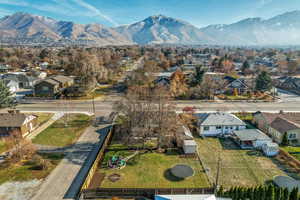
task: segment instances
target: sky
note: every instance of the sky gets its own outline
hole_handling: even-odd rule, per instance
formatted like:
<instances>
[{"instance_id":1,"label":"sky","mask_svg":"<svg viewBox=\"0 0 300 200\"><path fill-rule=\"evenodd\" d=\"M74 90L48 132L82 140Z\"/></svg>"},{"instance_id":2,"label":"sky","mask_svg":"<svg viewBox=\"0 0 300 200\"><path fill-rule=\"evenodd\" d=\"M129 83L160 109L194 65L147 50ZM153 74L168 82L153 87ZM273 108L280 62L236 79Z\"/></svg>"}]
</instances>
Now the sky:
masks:
<instances>
[{"instance_id":1,"label":"sky","mask_svg":"<svg viewBox=\"0 0 300 200\"><path fill-rule=\"evenodd\" d=\"M98 23L113 27L126 24L130 24L144 19L150 16L159 14L184 20L198 27L202 27L213 24L226 24L233 23L246 18L253 17L270 18L276 15L289 11L300 10L300 0L0 0L0 17L12 14L16 12L25 12L38 15L47 16L59 20L71 21L84 24L93 23Z\"/></svg>"}]
</instances>

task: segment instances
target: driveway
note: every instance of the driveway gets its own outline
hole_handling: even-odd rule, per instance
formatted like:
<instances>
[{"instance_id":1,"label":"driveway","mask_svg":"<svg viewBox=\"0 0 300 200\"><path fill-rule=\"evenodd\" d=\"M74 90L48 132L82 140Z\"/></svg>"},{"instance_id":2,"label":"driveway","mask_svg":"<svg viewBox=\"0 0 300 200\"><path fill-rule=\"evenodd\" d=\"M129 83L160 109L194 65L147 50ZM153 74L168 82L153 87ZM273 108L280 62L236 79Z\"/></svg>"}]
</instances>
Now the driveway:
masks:
<instances>
[{"instance_id":1,"label":"driveway","mask_svg":"<svg viewBox=\"0 0 300 200\"><path fill-rule=\"evenodd\" d=\"M66 151L67 153L65 157L49 176L46 178L37 194L31 200L56 200L71 199L75 199L78 192L81 186L85 179L86 175L93 160L97 153L95 146L100 141L104 140L106 135L112 126L109 125L103 125L97 128L92 127L86 128L86 130L76 143L72 147L72 151ZM53 149L48 149L49 151L53 151Z\"/></svg>"}]
</instances>

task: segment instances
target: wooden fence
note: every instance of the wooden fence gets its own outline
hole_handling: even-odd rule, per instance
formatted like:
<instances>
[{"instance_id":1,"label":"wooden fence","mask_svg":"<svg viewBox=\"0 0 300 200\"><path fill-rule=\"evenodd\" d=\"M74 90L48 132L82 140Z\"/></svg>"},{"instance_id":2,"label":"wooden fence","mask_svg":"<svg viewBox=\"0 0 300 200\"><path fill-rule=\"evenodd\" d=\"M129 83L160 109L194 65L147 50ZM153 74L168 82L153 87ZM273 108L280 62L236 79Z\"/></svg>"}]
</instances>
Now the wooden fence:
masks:
<instances>
[{"instance_id":1,"label":"wooden fence","mask_svg":"<svg viewBox=\"0 0 300 200\"><path fill-rule=\"evenodd\" d=\"M89 171L86 176L86 178L84 182L81 187L80 193L84 190L88 189L95 172L97 170L98 166L104 155L105 150L112 137L113 127L111 127L105 138L99 142L99 146L98 144L96 148L97 153L95 158L93 164L89 170Z\"/></svg>"},{"instance_id":2,"label":"wooden fence","mask_svg":"<svg viewBox=\"0 0 300 200\"><path fill-rule=\"evenodd\" d=\"M170 195L170 194L174 195L195 194L213 194L215 189L211 188L119 188L99 188L97 189L91 189L83 190L81 194L81 199L91 199L104 198L119 197L123 198L130 197L139 197L154 198L155 195Z\"/></svg>"}]
</instances>

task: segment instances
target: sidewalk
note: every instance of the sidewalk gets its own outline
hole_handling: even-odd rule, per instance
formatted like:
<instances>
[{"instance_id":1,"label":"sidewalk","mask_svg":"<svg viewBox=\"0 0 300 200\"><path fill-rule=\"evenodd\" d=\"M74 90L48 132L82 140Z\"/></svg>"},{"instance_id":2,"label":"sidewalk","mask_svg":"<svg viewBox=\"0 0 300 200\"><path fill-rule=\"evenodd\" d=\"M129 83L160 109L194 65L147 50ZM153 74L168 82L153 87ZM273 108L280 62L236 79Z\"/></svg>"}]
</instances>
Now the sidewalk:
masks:
<instances>
[{"instance_id":1,"label":"sidewalk","mask_svg":"<svg viewBox=\"0 0 300 200\"><path fill-rule=\"evenodd\" d=\"M97 152L93 150L94 145L104 138L109 130L110 126L105 125L96 128L92 127L88 127L86 130L76 143L73 148L78 149L67 153L65 157L49 176L45 179L40 189L36 195L31 200L56 200L71 199L75 199L78 192L85 178L85 173L88 172L88 162L93 162L89 158L94 157L90 154L96 154Z\"/></svg>"}]
</instances>

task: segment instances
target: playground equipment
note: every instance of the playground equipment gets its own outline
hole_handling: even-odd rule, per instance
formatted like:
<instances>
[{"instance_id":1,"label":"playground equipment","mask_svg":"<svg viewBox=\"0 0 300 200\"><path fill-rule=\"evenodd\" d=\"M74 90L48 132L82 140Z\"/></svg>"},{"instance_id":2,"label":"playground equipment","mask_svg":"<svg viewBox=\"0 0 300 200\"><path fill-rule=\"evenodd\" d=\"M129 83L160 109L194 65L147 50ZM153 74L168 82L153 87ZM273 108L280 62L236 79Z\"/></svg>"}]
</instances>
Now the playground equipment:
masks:
<instances>
[{"instance_id":1,"label":"playground equipment","mask_svg":"<svg viewBox=\"0 0 300 200\"><path fill-rule=\"evenodd\" d=\"M111 168L115 169L119 169L125 166L126 165L126 161L120 156L112 156L110 160L108 162L108 167Z\"/></svg>"}]
</instances>

